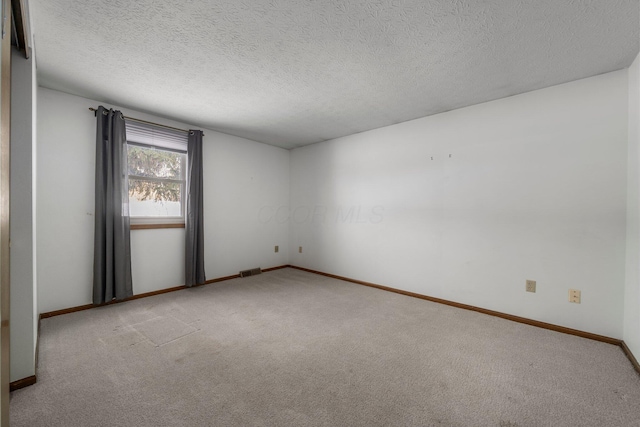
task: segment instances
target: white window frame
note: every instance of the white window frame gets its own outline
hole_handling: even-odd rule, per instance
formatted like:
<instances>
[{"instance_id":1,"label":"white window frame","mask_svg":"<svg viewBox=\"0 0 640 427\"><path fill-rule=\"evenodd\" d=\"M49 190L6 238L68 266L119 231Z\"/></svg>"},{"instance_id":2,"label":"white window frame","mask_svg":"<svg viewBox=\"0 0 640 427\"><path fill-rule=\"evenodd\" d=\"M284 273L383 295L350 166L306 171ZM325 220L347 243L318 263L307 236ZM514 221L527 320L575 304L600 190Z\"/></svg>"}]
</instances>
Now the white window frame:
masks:
<instances>
[{"instance_id":1,"label":"white window frame","mask_svg":"<svg viewBox=\"0 0 640 427\"><path fill-rule=\"evenodd\" d=\"M130 225L156 225L185 224L186 202L186 179L187 157L187 133L176 131L157 126L144 122L125 120L127 128L127 154L129 146L135 146L185 154L182 158L181 173L181 179L161 178L132 175L128 175L128 179L176 183L180 183L180 202L181 216L132 216L130 212Z\"/></svg>"}]
</instances>

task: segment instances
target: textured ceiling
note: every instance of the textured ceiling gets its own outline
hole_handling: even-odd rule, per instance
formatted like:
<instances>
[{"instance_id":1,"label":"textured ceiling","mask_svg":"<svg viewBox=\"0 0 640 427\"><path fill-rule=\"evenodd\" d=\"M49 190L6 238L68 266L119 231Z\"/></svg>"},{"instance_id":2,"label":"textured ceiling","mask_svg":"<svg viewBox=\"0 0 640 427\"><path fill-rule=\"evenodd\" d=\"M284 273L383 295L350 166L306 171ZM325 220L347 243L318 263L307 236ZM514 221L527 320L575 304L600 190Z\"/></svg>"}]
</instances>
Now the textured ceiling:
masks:
<instances>
[{"instance_id":1,"label":"textured ceiling","mask_svg":"<svg viewBox=\"0 0 640 427\"><path fill-rule=\"evenodd\" d=\"M33 16L39 85L135 109L287 148L296 147L628 67L639 52L639 0L166 0L29 0Z\"/></svg>"}]
</instances>

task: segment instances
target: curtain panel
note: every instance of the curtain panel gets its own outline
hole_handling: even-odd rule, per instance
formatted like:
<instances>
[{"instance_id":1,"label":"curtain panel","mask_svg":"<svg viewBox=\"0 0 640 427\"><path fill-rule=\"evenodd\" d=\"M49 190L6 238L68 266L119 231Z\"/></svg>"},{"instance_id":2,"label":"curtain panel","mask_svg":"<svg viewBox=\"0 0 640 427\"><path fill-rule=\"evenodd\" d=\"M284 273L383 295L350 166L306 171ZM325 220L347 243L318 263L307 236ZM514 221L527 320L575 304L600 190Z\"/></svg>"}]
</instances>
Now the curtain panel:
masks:
<instances>
[{"instance_id":1,"label":"curtain panel","mask_svg":"<svg viewBox=\"0 0 640 427\"><path fill-rule=\"evenodd\" d=\"M130 231L126 134L124 117L120 111L108 110L100 106L96 112L97 123L96 144L95 207L93 299L95 305L103 304L114 300L121 300L133 296L131 268Z\"/></svg>"},{"instance_id":2,"label":"curtain panel","mask_svg":"<svg viewBox=\"0 0 640 427\"><path fill-rule=\"evenodd\" d=\"M205 283L204 256L203 195L203 185L202 130L190 130L188 135L187 156L187 175L185 233L186 240L185 253L185 286L189 287Z\"/></svg>"}]
</instances>

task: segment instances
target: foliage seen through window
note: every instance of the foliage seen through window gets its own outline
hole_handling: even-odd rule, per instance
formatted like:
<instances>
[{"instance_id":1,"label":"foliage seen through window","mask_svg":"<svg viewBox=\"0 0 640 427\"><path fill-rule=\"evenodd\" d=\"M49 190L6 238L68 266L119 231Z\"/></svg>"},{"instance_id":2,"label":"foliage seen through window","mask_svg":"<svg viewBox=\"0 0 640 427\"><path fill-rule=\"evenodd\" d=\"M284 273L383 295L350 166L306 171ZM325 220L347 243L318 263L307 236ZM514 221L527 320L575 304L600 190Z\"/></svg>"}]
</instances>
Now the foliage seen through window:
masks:
<instances>
[{"instance_id":1,"label":"foliage seen through window","mask_svg":"<svg viewBox=\"0 0 640 427\"><path fill-rule=\"evenodd\" d=\"M129 144L128 150L129 195L130 201L131 216L182 216L182 193L184 185L184 173L186 158L186 154L178 152L164 150L153 147L145 147Z\"/></svg>"}]
</instances>

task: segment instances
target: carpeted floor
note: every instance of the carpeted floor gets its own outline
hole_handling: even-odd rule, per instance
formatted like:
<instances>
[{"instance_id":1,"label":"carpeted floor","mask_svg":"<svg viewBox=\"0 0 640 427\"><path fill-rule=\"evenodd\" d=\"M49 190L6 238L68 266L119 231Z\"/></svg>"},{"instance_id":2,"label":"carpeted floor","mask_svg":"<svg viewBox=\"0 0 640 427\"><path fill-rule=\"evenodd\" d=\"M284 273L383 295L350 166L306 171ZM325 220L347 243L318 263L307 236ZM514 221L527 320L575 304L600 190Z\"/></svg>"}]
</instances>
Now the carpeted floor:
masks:
<instances>
[{"instance_id":1,"label":"carpeted floor","mask_svg":"<svg viewBox=\"0 0 640 427\"><path fill-rule=\"evenodd\" d=\"M524 426L640 426L640 377L618 347L295 270L285 269L259 275L46 319L41 324L38 384L11 394L11 426Z\"/></svg>"}]
</instances>

